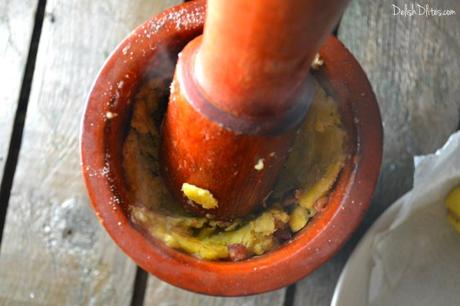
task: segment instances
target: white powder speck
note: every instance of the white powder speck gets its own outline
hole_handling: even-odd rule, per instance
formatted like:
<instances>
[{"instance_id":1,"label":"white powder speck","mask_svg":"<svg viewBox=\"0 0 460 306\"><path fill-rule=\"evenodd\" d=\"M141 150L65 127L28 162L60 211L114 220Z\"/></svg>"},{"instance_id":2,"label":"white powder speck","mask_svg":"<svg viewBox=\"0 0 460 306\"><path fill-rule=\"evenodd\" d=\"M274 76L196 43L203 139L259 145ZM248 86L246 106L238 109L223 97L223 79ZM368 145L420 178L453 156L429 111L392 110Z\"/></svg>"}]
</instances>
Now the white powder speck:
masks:
<instances>
[{"instance_id":1,"label":"white powder speck","mask_svg":"<svg viewBox=\"0 0 460 306\"><path fill-rule=\"evenodd\" d=\"M112 119L118 116L118 115L117 113L107 112L106 113L106 118L108 119Z\"/></svg>"},{"instance_id":2,"label":"white powder speck","mask_svg":"<svg viewBox=\"0 0 460 306\"><path fill-rule=\"evenodd\" d=\"M107 176L105 175L109 174L110 170L109 167L105 166L107 167L103 167L100 171L100 174L104 176Z\"/></svg>"},{"instance_id":3,"label":"white powder speck","mask_svg":"<svg viewBox=\"0 0 460 306\"><path fill-rule=\"evenodd\" d=\"M123 48L122 51L122 52L125 56L129 50L131 46L129 43L128 45Z\"/></svg>"}]
</instances>

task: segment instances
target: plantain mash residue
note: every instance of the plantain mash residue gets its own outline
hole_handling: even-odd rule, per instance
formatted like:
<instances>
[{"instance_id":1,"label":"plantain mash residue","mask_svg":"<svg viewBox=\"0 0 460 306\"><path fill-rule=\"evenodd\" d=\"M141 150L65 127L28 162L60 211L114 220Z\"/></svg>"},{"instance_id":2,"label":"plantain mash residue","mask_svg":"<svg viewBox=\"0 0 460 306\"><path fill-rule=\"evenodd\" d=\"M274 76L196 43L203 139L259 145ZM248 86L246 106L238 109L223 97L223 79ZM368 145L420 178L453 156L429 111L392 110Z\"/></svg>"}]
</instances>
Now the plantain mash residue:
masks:
<instances>
[{"instance_id":1,"label":"plantain mash residue","mask_svg":"<svg viewBox=\"0 0 460 306\"><path fill-rule=\"evenodd\" d=\"M329 192L333 186L347 158L346 134L335 102L319 85L316 95L305 120L299 131L294 145L271 195L264 203L264 210L256 214L229 222L213 220L205 217L196 217L184 211L167 190L160 175L159 158L160 126L169 92L167 81L157 78L147 82L141 87L134 100L133 112L129 131L123 147L123 164L132 202L130 213L132 221L158 240L164 242L167 246L206 260L227 260L238 261L257 255L261 255L279 246L303 228L316 213L327 205ZM183 185L183 189L192 197L211 207L218 204L213 201L212 195L194 186ZM263 167L263 161L255 167Z\"/></svg>"}]
</instances>

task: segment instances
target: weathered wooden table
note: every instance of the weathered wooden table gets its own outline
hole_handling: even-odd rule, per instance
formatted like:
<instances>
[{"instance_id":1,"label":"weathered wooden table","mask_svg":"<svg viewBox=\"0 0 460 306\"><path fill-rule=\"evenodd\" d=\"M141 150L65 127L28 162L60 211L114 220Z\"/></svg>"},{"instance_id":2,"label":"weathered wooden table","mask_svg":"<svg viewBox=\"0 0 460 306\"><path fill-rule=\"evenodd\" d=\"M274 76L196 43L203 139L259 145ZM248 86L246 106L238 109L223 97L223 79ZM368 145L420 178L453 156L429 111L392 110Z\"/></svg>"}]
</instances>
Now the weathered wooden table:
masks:
<instances>
[{"instance_id":1,"label":"weathered wooden table","mask_svg":"<svg viewBox=\"0 0 460 306\"><path fill-rule=\"evenodd\" d=\"M370 79L380 104L384 121L385 137L384 166L374 201L365 221L352 239L335 258L302 281L288 288L257 296L241 298L216 298L190 293L173 287L142 271L116 247L98 223L89 206L79 169L79 125L86 95L99 68L116 44L136 26L151 15L180 2L180 0L0 0L0 230L2 234L0 260L0 305L291 305L328 305L339 274L352 249L365 230L386 207L411 187L412 155L435 151L458 126L460 103L460 16L393 16L394 4L402 8L411 2L402 0L386 1L353 0L341 22L338 35L361 62ZM427 1L430 7L454 10L460 15L460 3L455 0Z\"/></svg>"}]
</instances>

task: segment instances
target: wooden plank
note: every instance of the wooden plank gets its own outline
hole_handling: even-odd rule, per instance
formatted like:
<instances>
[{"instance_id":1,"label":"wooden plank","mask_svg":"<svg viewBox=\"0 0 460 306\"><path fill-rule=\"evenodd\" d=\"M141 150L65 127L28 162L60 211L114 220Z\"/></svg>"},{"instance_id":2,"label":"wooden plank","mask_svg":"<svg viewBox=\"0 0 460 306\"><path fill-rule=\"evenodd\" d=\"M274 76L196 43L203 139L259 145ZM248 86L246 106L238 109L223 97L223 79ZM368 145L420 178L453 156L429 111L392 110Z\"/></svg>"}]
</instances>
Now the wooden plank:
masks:
<instances>
[{"instance_id":1,"label":"wooden plank","mask_svg":"<svg viewBox=\"0 0 460 306\"><path fill-rule=\"evenodd\" d=\"M412 187L413 156L432 152L442 145L451 133L457 129L459 121L460 91L458 84L460 77L460 17L460 3L455 0L425 1L430 7L440 9L453 9L458 14L453 16L393 16L392 3L402 8L416 2L399 0L389 2L384 0L371 1L363 0L353 0L346 12L340 26L339 37L357 58L368 75L377 97L382 112L385 136L384 159L380 181L370 210L354 238L335 258L311 276L298 284L295 305L329 305L335 285L341 270L352 248L368 227L390 204Z\"/></svg>"},{"instance_id":2,"label":"wooden plank","mask_svg":"<svg viewBox=\"0 0 460 306\"><path fill-rule=\"evenodd\" d=\"M32 89L17 170L15 175L6 222L0 260L0 305L129 305L136 267L114 244L98 223L89 206L79 169L79 129L84 102L92 82L106 57L125 35L149 16L158 12L171 5L174 1L133 0L129 1L107 0L102 1L82 0L77 1L57 0L48 0Z\"/></svg>"},{"instance_id":3,"label":"wooden plank","mask_svg":"<svg viewBox=\"0 0 460 306\"><path fill-rule=\"evenodd\" d=\"M152 276L151 276L148 281L146 294L144 302L144 306L161 306L178 305L201 306L248 306L269 305L274 306L279 305L283 305L284 299L285 289L282 289L269 293L246 297L231 298L215 297L192 293L181 289L176 288Z\"/></svg>"},{"instance_id":4,"label":"wooden plank","mask_svg":"<svg viewBox=\"0 0 460 306\"><path fill-rule=\"evenodd\" d=\"M27 59L30 41L34 24L34 16L37 8L38 0L5 0L0 2L0 66L2 71L0 74L0 171L0 181L3 176L4 168L7 156L13 125L14 118L16 113L19 96Z\"/></svg>"}]
</instances>

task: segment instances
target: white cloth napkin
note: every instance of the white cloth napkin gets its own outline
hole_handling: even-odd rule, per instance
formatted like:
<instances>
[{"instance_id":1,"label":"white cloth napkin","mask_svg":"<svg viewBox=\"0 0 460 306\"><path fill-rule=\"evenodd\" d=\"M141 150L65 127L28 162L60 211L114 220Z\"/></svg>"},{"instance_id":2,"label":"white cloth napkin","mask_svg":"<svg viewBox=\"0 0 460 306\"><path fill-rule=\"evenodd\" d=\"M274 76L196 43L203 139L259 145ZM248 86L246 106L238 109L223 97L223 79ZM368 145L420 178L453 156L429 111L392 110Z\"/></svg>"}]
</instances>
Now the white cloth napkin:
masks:
<instances>
[{"instance_id":1,"label":"white cloth napkin","mask_svg":"<svg viewBox=\"0 0 460 306\"><path fill-rule=\"evenodd\" d=\"M453 134L442 148L433 154L415 158L414 187L404 199L403 204L391 226L375 236L372 255L374 264L371 273L368 300L370 306L395 306L399 305L408 306L441 306L460 305L460 236L447 221L444 200L449 191L456 186L460 185L460 132Z\"/></svg>"}]
</instances>

